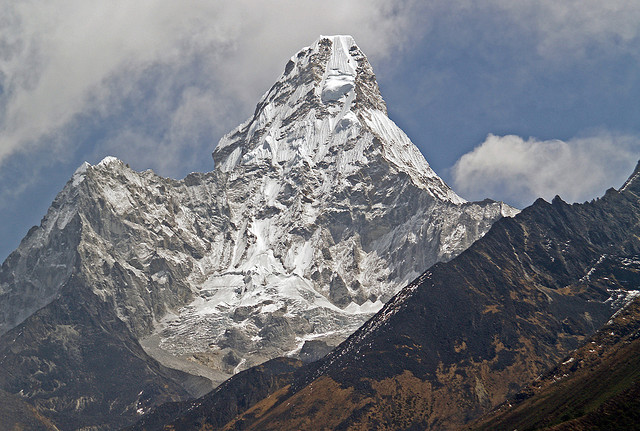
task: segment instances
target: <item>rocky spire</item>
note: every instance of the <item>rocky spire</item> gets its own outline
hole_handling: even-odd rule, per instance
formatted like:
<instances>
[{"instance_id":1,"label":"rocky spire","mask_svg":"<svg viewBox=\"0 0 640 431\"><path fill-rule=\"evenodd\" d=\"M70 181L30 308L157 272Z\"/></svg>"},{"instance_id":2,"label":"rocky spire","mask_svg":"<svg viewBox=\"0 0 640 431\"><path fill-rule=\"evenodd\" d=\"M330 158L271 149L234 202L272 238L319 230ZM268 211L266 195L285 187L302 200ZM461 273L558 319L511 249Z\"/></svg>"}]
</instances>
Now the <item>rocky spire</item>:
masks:
<instances>
[{"instance_id":1,"label":"rocky spire","mask_svg":"<svg viewBox=\"0 0 640 431\"><path fill-rule=\"evenodd\" d=\"M436 197L455 203L465 202L436 175L415 145L388 117L385 103L381 96L371 65L351 36L322 36L312 45L301 50L289 60L282 75L259 102L251 118L221 139L213 154L217 170L228 172L242 166L270 166L281 170L285 174L296 167L313 168L321 164L346 175L350 175L379 155L396 170L409 175L415 185L428 191Z\"/></svg>"}]
</instances>

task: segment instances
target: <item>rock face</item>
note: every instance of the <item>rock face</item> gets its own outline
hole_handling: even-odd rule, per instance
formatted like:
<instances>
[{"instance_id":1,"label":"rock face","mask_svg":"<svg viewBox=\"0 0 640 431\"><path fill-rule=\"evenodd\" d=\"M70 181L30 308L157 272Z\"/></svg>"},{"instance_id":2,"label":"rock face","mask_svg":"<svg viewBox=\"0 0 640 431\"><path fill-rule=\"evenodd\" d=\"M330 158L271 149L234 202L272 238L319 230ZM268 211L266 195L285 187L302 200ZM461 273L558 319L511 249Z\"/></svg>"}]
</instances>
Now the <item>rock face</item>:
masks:
<instances>
[{"instance_id":1,"label":"rock face","mask_svg":"<svg viewBox=\"0 0 640 431\"><path fill-rule=\"evenodd\" d=\"M501 403L556 364L567 360L567 354L578 347L607 322L638 293L640 266L640 166L620 191L610 189L604 197L589 203L569 205L557 198L550 204L541 199L515 217L498 220L485 236L452 261L435 265L399 292L383 309L338 347L289 383L225 425L224 429L292 430L317 428L319 423L327 429L459 429ZM637 348L635 341L608 364L623 363L620 380L614 369L609 380L602 379L607 366L599 368L599 378L607 395L612 388L623 394L614 402L636 407L637 387L631 377L637 373L636 360L629 362ZM604 328L614 340L633 342L637 336L637 324L623 330L615 319ZM597 343L576 354L585 356L595 352L608 352L601 337L592 339ZM582 394L582 408L595 401ZM530 405L525 414L535 417L537 410ZM615 318L631 318L623 313ZM500 422L501 426L510 426L510 422Z\"/></svg>"},{"instance_id":2,"label":"rock face","mask_svg":"<svg viewBox=\"0 0 640 431\"><path fill-rule=\"evenodd\" d=\"M434 262L450 260L484 234L495 220L518 211L501 203L489 201L469 203L457 196L434 172L405 134L388 117L370 65L350 36L323 37L291 58L280 78L259 103L252 117L222 139L214 151L215 171L204 174L192 174L179 181L159 177L150 171L136 172L111 156L94 166L82 165L57 197L39 227L34 227L0 268L0 334L4 333L2 349L11 350L22 387L7 380L0 388L12 393L22 389L26 398L47 397L33 388L36 373L50 374L41 367L18 370L21 354L10 349L19 332L44 323L33 316L46 309L51 320L32 341L34 350L66 333L71 339L54 362L58 370L76 366L67 358L81 338L73 324L65 323L84 302L96 305L84 312L98 311L86 336L95 337L105 325L103 318L115 319L113 346L123 345L143 362L151 359L132 347L140 341L146 352L168 366L204 376L217 383L242 370L276 356L301 354L307 359L316 359L359 327L405 284ZM97 411L117 398L116 392L87 395L78 387L65 386L69 397L82 398ZM54 403L49 413L72 416L73 404ZM165 369L157 368L153 385L165 385ZM198 381L187 386L193 394L205 389ZM166 397L182 397L174 386ZM68 334L58 327L71 324ZM69 369L60 375L72 379ZM64 378L50 377L62 385Z\"/></svg>"},{"instance_id":3,"label":"rock face","mask_svg":"<svg viewBox=\"0 0 640 431\"><path fill-rule=\"evenodd\" d=\"M205 397L198 400L199 405L195 409L192 401L178 402L164 404L146 415L136 424L125 429L127 431L143 431L173 429L183 429L187 430L202 429L219 429L239 414L243 413L269 394L279 390L304 370L301 361L289 358L276 358L237 374L229 379Z\"/></svg>"}]
</instances>

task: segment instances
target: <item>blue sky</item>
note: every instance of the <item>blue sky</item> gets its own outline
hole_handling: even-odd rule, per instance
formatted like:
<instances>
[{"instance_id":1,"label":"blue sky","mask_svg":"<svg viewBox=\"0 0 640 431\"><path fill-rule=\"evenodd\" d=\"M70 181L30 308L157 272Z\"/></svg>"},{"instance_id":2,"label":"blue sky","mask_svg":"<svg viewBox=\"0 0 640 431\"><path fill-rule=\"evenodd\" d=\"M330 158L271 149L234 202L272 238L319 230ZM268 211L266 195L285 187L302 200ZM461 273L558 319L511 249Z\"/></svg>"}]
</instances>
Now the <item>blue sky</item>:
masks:
<instances>
[{"instance_id":1,"label":"blue sky","mask_svg":"<svg viewBox=\"0 0 640 431\"><path fill-rule=\"evenodd\" d=\"M619 187L640 157L640 2L633 0L578 0L394 1L252 1L216 2L206 1L42 0L20 1L0 0L0 191L0 261L14 249L30 227L39 223L52 200L82 161L96 163L107 155L115 155L139 170L151 168L162 175L180 178L190 172L212 170L211 152L221 136L251 115L258 99L276 81L288 58L322 34L352 34L372 63L392 119L405 130L435 170L462 196L471 200L489 197L523 207L539 196L550 199L557 193L570 202L594 198L610 187Z\"/></svg>"}]
</instances>

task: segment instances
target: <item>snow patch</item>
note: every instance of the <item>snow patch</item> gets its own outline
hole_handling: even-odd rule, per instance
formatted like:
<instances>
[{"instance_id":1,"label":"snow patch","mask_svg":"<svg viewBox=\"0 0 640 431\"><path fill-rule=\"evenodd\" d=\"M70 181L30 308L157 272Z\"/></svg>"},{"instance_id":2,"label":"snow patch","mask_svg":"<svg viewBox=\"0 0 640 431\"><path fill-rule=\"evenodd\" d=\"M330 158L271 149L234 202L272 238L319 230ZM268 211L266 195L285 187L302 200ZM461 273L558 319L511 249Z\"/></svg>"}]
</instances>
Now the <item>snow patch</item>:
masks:
<instances>
[{"instance_id":1,"label":"snow patch","mask_svg":"<svg viewBox=\"0 0 640 431\"><path fill-rule=\"evenodd\" d=\"M72 187L76 187L81 183L84 181L87 170L91 165L87 162L86 161L78 167L72 176Z\"/></svg>"},{"instance_id":2,"label":"snow patch","mask_svg":"<svg viewBox=\"0 0 640 431\"><path fill-rule=\"evenodd\" d=\"M96 166L99 166L104 167L114 163L122 163L119 159L113 156L107 156L103 158Z\"/></svg>"},{"instance_id":3,"label":"snow patch","mask_svg":"<svg viewBox=\"0 0 640 431\"><path fill-rule=\"evenodd\" d=\"M352 302L346 307L345 307L344 311L351 314L374 314L382 308L384 304L380 300L374 301L376 302L371 302L371 300L366 300L363 304L359 305L353 302Z\"/></svg>"}]
</instances>

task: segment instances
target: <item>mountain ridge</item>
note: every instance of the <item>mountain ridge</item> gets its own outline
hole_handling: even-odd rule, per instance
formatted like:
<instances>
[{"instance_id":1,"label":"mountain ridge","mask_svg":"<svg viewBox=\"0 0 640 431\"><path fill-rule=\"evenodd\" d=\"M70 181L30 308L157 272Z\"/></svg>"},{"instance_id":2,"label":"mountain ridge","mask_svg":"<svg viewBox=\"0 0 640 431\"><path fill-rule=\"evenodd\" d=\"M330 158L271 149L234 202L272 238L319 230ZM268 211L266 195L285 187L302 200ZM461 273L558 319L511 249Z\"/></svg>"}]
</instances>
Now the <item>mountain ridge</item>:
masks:
<instances>
[{"instance_id":1,"label":"mountain ridge","mask_svg":"<svg viewBox=\"0 0 640 431\"><path fill-rule=\"evenodd\" d=\"M123 387L122 397L107 388L126 383L77 365L76 333L87 333L87 342L103 340L110 355L140 367L147 362L149 385L155 388L144 409L165 400L198 395L244 369L281 355L316 359L357 329L409 280L436 261L451 259L488 230L493 221L517 211L501 202L463 202L435 173L402 131L389 120L369 62L350 37L324 37L298 53L248 121L222 139L213 154L215 171L190 174L182 180L163 178L150 171L136 172L118 159L108 156L96 165L82 164L54 201L40 226L33 228L0 268L0 333L4 333L1 349L10 349L24 327L33 325L32 347L10 355L0 380L12 395L24 389L25 398L64 423L108 429L139 417L134 387ZM38 362L38 349L48 352L55 345L56 356L35 367L19 368L20 360ZM108 382L104 388L96 384L83 386L64 385L60 375ZM109 403L123 402L117 421L100 411ZM77 310L91 324L84 330L72 314ZM35 391L39 381L57 382L48 391ZM94 351L86 350L79 357L95 364ZM54 344L62 334L73 342ZM188 377L169 368L206 378Z\"/></svg>"},{"instance_id":2,"label":"mountain ridge","mask_svg":"<svg viewBox=\"0 0 640 431\"><path fill-rule=\"evenodd\" d=\"M493 430L510 429L551 429L555 430L572 429L632 429L637 426L637 416L638 371L640 315L640 302L636 296L624 306L595 334L580 347L573 351L553 368L526 386L515 396L469 426L469 430L489 429ZM638 260L627 264L636 282L638 275Z\"/></svg>"}]
</instances>

